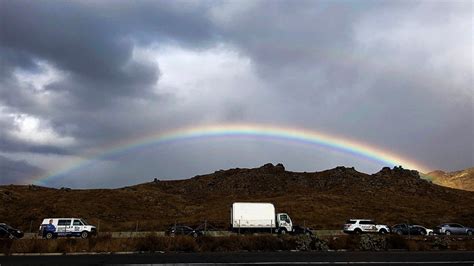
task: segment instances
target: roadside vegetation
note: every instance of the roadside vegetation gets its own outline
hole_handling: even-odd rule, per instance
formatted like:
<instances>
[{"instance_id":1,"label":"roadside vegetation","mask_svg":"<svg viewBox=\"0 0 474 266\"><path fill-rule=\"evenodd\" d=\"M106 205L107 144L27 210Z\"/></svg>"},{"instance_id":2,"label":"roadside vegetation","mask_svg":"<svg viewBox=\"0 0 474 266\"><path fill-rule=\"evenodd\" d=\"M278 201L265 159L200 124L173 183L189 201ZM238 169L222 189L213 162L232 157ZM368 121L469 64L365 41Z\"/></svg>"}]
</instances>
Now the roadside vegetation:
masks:
<instances>
[{"instance_id":1,"label":"roadside vegetation","mask_svg":"<svg viewBox=\"0 0 474 266\"><path fill-rule=\"evenodd\" d=\"M410 239L396 235L375 235L371 234L331 236L324 237L310 236L295 236L255 235L242 235L219 237L212 237L206 236L195 238L184 236L169 237L152 235L138 238L112 238L110 234L102 234L101 236L88 239L71 238L50 240L38 239L0 240L0 253L6 254L19 253L64 253L87 252L197 252L223 252L246 251L317 251L338 250L361 251L379 251L397 249L413 251L444 250L474 250L474 238L470 237L414 237Z\"/></svg>"}]
</instances>

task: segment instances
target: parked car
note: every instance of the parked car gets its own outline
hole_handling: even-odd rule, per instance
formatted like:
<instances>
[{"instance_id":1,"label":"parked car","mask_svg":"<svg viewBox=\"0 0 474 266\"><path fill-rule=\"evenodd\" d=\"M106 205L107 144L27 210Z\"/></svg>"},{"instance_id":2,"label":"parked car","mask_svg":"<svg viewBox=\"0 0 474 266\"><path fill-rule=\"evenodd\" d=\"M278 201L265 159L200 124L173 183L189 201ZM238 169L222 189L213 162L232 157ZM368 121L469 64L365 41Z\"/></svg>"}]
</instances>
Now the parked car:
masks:
<instances>
[{"instance_id":1,"label":"parked car","mask_svg":"<svg viewBox=\"0 0 474 266\"><path fill-rule=\"evenodd\" d=\"M80 237L85 239L92 235L96 235L97 231L96 227L87 223L84 219L78 218L47 218L43 220L43 221L39 229L39 235L44 238L49 239L60 237L64 237L75 236Z\"/></svg>"},{"instance_id":2,"label":"parked car","mask_svg":"<svg viewBox=\"0 0 474 266\"><path fill-rule=\"evenodd\" d=\"M180 225L173 225L164 233L167 233L165 234L173 237L177 235L187 235L195 237L202 236L203 234L204 233L200 230L194 229L188 226Z\"/></svg>"},{"instance_id":3,"label":"parked car","mask_svg":"<svg viewBox=\"0 0 474 266\"><path fill-rule=\"evenodd\" d=\"M389 226L382 224L376 224L375 220L367 219L349 219L344 226L343 231L348 234L353 233L357 234L364 233L376 233L385 234L390 232L390 230Z\"/></svg>"},{"instance_id":4,"label":"parked car","mask_svg":"<svg viewBox=\"0 0 474 266\"><path fill-rule=\"evenodd\" d=\"M394 225L391 229L392 233L394 233L400 235L426 235L425 230L418 226L416 226L409 224L396 224L398 225Z\"/></svg>"},{"instance_id":5,"label":"parked car","mask_svg":"<svg viewBox=\"0 0 474 266\"><path fill-rule=\"evenodd\" d=\"M311 229L310 228L297 225L293 225L292 232L290 234L296 235L300 235L304 234L305 235L313 235L313 233Z\"/></svg>"},{"instance_id":6,"label":"parked car","mask_svg":"<svg viewBox=\"0 0 474 266\"><path fill-rule=\"evenodd\" d=\"M423 235L434 235L434 231L433 229L429 229L423 226L419 225L413 225L413 227L417 227L420 228L420 229L423 233Z\"/></svg>"},{"instance_id":7,"label":"parked car","mask_svg":"<svg viewBox=\"0 0 474 266\"><path fill-rule=\"evenodd\" d=\"M24 234L21 230L17 229L14 228L9 225L4 223L0 223L0 238L4 238L17 239L21 238L25 235Z\"/></svg>"},{"instance_id":8,"label":"parked car","mask_svg":"<svg viewBox=\"0 0 474 266\"><path fill-rule=\"evenodd\" d=\"M435 228L435 232L436 234L455 235L473 235L474 229L474 228L467 227L460 224L454 223L445 223L447 224L442 224Z\"/></svg>"}]
</instances>

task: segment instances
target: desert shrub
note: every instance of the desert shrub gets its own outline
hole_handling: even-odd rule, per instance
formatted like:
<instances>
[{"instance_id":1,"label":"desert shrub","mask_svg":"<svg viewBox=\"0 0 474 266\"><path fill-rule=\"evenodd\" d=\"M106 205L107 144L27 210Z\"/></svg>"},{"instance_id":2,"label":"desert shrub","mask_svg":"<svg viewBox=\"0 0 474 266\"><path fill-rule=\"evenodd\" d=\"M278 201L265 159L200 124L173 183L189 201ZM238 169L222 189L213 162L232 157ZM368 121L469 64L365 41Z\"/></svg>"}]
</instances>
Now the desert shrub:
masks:
<instances>
[{"instance_id":1,"label":"desert shrub","mask_svg":"<svg viewBox=\"0 0 474 266\"><path fill-rule=\"evenodd\" d=\"M11 246L12 248L13 242L15 240L7 239L3 239L5 240L0 240L0 253L2 253L6 255L10 254Z\"/></svg>"},{"instance_id":2,"label":"desert shrub","mask_svg":"<svg viewBox=\"0 0 474 266\"><path fill-rule=\"evenodd\" d=\"M406 243L407 249L410 251L426 251L431 250L430 246L425 242L423 241L411 240L407 240Z\"/></svg>"},{"instance_id":3,"label":"desert shrub","mask_svg":"<svg viewBox=\"0 0 474 266\"><path fill-rule=\"evenodd\" d=\"M151 234L145 237L137 239L136 246L136 250L141 251L161 251L168 250L170 246L170 244L167 237L159 237L155 235Z\"/></svg>"},{"instance_id":4,"label":"desert shrub","mask_svg":"<svg viewBox=\"0 0 474 266\"><path fill-rule=\"evenodd\" d=\"M293 237L289 236L278 237L270 235L245 235L241 236L217 237L204 237L198 238L197 242L200 248L200 251L218 251L216 252L233 251L245 250L252 251L263 251L286 250L295 249L296 245Z\"/></svg>"},{"instance_id":5,"label":"desert shrub","mask_svg":"<svg viewBox=\"0 0 474 266\"><path fill-rule=\"evenodd\" d=\"M20 240L16 240L11 248L11 252L20 253L40 253L57 252L57 242L56 240L34 239L24 239Z\"/></svg>"},{"instance_id":6,"label":"desert shrub","mask_svg":"<svg viewBox=\"0 0 474 266\"><path fill-rule=\"evenodd\" d=\"M386 246L390 249L407 249L409 248L407 242L407 241L404 237L397 234L395 234L387 237L388 243L387 242L388 246Z\"/></svg>"},{"instance_id":7,"label":"desert shrub","mask_svg":"<svg viewBox=\"0 0 474 266\"><path fill-rule=\"evenodd\" d=\"M319 237L313 235L313 236L310 237L311 239L310 249L312 250L321 251L325 251L329 250L329 248L327 244L327 241L324 240L319 238Z\"/></svg>"},{"instance_id":8,"label":"desert shrub","mask_svg":"<svg viewBox=\"0 0 474 266\"><path fill-rule=\"evenodd\" d=\"M444 250L448 248L449 243L447 239L443 238L436 238L434 242L431 245L433 249L440 250Z\"/></svg>"},{"instance_id":9,"label":"desert shrub","mask_svg":"<svg viewBox=\"0 0 474 266\"><path fill-rule=\"evenodd\" d=\"M241 237L241 249L243 250L260 251L269 251L280 250L282 246L280 242L284 241L277 237L270 235L261 235L259 236L245 236Z\"/></svg>"},{"instance_id":10,"label":"desert shrub","mask_svg":"<svg viewBox=\"0 0 474 266\"><path fill-rule=\"evenodd\" d=\"M69 238L65 239L63 239L53 240L55 241L57 245L56 252L64 253L79 252L87 251L88 249L88 241L83 239Z\"/></svg>"},{"instance_id":11,"label":"desert shrub","mask_svg":"<svg viewBox=\"0 0 474 266\"><path fill-rule=\"evenodd\" d=\"M281 250L297 250L298 243L297 242L297 237L287 235L283 235L278 237L282 239L282 241L280 244L281 246Z\"/></svg>"},{"instance_id":12,"label":"desert shrub","mask_svg":"<svg viewBox=\"0 0 474 266\"><path fill-rule=\"evenodd\" d=\"M311 250L311 244L312 240L310 236L302 235L301 236L297 236L295 239L296 245L296 250L305 251Z\"/></svg>"},{"instance_id":13,"label":"desert shrub","mask_svg":"<svg viewBox=\"0 0 474 266\"><path fill-rule=\"evenodd\" d=\"M377 251L384 250L387 248L387 244L386 237L384 236L372 234L365 234L360 237L359 248L360 250L371 251Z\"/></svg>"},{"instance_id":14,"label":"desert shrub","mask_svg":"<svg viewBox=\"0 0 474 266\"><path fill-rule=\"evenodd\" d=\"M464 248L467 250L473 251L474 249L474 239L470 239L466 241L464 245Z\"/></svg>"},{"instance_id":15,"label":"desert shrub","mask_svg":"<svg viewBox=\"0 0 474 266\"><path fill-rule=\"evenodd\" d=\"M220 237L213 237L205 236L197 239L197 242L200 247L201 252L202 251L209 252L217 252L236 251L240 249L240 237L238 236Z\"/></svg>"},{"instance_id":16,"label":"desert shrub","mask_svg":"<svg viewBox=\"0 0 474 266\"><path fill-rule=\"evenodd\" d=\"M168 251L175 251L192 252L199 251L199 247L196 241L193 237L187 236L179 236L171 238L164 237L160 237L164 240L165 239L171 239L170 244L171 244L168 249Z\"/></svg>"},{"instance_id":17,"label":"desert shrub","mask_svg":"<svg viewBox=\"0 0 474 266\"><path fill-rule=\"evenodd\" d=\"M335 250L350 249L349 245L349 241L348 241L350 237L348 236L334 236L329 238L327 243L329 248Z\"/></svg>"},{"instance_id":18,"label":"desert shrub","mask_svg":"<svg viewBox=\"0 0 474 266\"><path fill-rule=\"evenodd\" d=\"M110 233L102 233L94 237L90 237L88 240L88 247L90 251L95 249L97 244L99 243L108 242L112 241L112 234Z\"/></svg>"}]
</instances>

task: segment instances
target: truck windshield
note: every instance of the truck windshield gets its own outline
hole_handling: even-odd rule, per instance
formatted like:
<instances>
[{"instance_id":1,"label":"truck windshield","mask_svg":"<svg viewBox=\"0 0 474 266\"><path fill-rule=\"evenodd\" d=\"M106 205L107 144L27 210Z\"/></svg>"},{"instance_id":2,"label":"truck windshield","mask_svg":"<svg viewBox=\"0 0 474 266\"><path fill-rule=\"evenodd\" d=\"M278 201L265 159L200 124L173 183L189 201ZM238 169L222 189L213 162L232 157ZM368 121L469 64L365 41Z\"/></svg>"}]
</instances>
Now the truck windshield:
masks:
<instances>
[{"instance_id":1,"label":"truck windshield","mask_svg":"<svg viewBox=\"0 0 474 266\"><path fill-rule=\"evenodd\" d=\"M286 214L281 214L280 216L280 220L283 221L287 222L288 223L292 222L291 221L288 215Z\"/></svg>"}]
</instances>

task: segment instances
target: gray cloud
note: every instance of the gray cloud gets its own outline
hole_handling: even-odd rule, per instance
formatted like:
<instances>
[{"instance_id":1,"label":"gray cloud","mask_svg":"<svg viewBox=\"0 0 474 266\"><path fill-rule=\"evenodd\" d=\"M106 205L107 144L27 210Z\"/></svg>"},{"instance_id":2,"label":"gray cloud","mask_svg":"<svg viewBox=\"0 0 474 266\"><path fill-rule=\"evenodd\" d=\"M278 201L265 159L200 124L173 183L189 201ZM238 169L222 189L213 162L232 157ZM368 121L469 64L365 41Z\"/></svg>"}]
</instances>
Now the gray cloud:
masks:
<instances>
[{"instance_id":1,"label":"gray cloud","mask_svg":"<svg viewBox=\"0 0 474 266\"><path fill-rule=\"evenodd\" d=\"M81 156L158 131L202 123L243 122L264 123L313 129L354 139L415 159L432 168L452 170L468 167L474 163L474 124L472 94L472 60L468 60L472 44L472 3L468 1L447 2L403 1L388 2L366 1L355 4L344 1L274 1L204 2L168 1L112 2L2 1L0 37L0 124L5 130L0 133L0 151L6 153L60 154ZM299 170L323 169L339 164L353 164L362 170L371 171L382 166L334 155L326 159L327 150L313 149L315 160L301 160L266 144L256 153L258 142L251 142L248 149L238 149L232 160L219 160L230 156L227 151L231 143L195 147L193 152L182 147L162 153L156 150L145 156L124 155L98 163L101 180L111 180L120 175L124 184L131 174L139 181L153 175L175 178L225 167L252 166L252 161L276 160ZM29 132L27 123L20 130L13 117L24 114L40 121L41 139L18 137ZM188 155L195 153L210 155L207 161ZM108 185L90 179L88 184ZM174 162L180 165L179 170L173 170ZM80 172L70 175L78 180Z\"/></svg>"},{"instance_id":2,"label":"gray cloud","mask_svg":"<svg viewBox=\"0 0 474 266\"><path fill-rule=\"evenodd\" d=\"M0 185L7 184L16 184L20 183L23 184L26 182L30 181L32 177L42 175L44 172L44 170L38 167L32 165L25 161L12 160L4 156L0 155Z\"/></svg>"}]
</instances>

